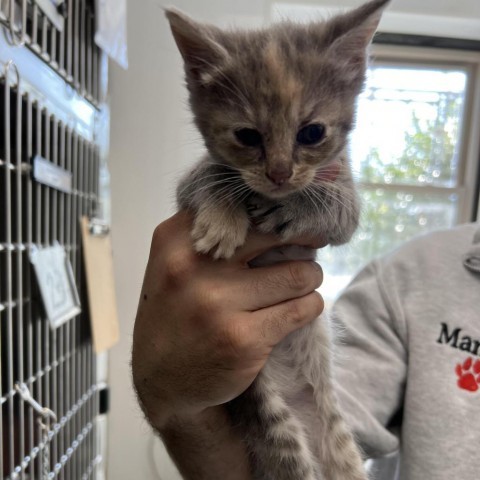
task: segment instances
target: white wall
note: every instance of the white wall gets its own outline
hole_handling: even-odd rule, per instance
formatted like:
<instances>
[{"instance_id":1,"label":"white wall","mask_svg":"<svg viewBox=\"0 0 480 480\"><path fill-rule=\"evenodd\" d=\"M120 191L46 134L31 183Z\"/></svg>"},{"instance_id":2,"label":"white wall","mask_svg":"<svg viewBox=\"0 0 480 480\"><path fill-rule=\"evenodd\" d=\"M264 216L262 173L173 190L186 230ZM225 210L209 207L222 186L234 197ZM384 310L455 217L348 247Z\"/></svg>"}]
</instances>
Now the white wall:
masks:
<instances>
[{"instance_id":1,"label":"white wall","mask_svg":"<svg viewBox=\"0 0 480 480\"><path fill-rule=\"evenodd\" d=\"M110 161L112 201L112 222L115 268L121 328L121 341L112 351L110 357L111 411L109 425L109 480L153 479L175 480L179 477L158 447L153 453L153 438L138 409L131 386L129 363L133 323L151 236L155 226L174 212L173 195L175 181L181 171L198 157L201 146L190 122L183 85L180 57L173 42L161 9L161 0L129 0L128 34L130 67L126 72L113 65L111 69L111 140ZM175 5L199 19L203 19L216 23L257 24L269 16L270 0L172 0ZM452 13L457 16L480 16L477 0L396 0L394 7L397 11L445 14ZM294 3L358 5L360 0L298 2L290 0Z\"/></svg>"}]
</instances>

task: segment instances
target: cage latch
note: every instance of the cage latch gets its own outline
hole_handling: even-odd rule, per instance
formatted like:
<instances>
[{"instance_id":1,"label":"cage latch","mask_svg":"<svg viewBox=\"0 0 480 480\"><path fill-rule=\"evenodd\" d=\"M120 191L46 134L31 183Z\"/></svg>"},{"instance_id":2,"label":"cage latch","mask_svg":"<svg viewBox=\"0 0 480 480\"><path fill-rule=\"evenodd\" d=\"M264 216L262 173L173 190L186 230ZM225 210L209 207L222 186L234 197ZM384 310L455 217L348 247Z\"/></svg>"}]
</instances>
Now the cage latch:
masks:
<instances>
[{"instance_id":1,"label":"cage latch","mask_svg":"<svg viewBox=\"0 0 480 480\"><path fill-rule=\"evenodd\" d=\"M25 383L16 383L15 388L24 402L28 403L37 413L39 416L38 421L43 433L42 444L43 442L42 469L42 480L49 480L50 476L50 442L53 435L53 431L51 427L52 423L57 423L57 416L52 410L39 404L33 397L28 387Z\"/></svg>"}]
</instances>

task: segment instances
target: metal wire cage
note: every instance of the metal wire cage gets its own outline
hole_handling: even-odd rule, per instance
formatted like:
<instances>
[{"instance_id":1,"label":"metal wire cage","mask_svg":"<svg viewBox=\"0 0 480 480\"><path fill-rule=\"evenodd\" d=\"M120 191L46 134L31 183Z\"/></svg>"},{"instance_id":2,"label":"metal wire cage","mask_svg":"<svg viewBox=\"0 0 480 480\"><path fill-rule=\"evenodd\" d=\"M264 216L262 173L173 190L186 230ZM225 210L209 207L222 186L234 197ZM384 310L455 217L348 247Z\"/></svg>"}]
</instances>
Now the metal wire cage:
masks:
<instances>
[{"instance_id":1,"label":"metal wire cage","mask_svg":"<svg viewBox=\"0 0 480 480\"><path fill-rule=\"evenodd\" d=\"M25 45L35 53L84 97L97 106L102 101L101 94L102 89L101 78L102 62L106 60L94 40L95 32L95 25L94 4L93 0L0 0L0 22L6 26L11 43L18 46Z\"/></svg>"},{"instance_id":2,"label":"metal wire cage","mask_svg":"<svg viewBox=\"0 0 480 480\"><path fill-rule=\"evenodd\" d=\"M66 44L63 55L57 54L59 49L47 41L47 48L41 55L34 51L38 41L29 32L28 21L20 36L15 29L0 26L0 402L1 480L61 478L71 480L103 477L101 446L98 439L99 391L97 372L97 357L93 351L89 323L79 221L82 215L92 216L97 212L99 200L100 148L97 133L101 116L95 96L100 91L92 84L106 73L90 71L89 80L80 72L89 72L85 65L89 61L80 55L77 67L68 64L68 43L75 44L75 34L55 32L56 39L71 35L71 40L61 40L60 44ZM65 248L71 264L82 307L81 313L56 329L52 328L44 313L29 257L30 249L50 246L57 242ZM72 191L67 193L37 182L32 175L32 162L37 155L72 174ZM87 2L67 2L66 24L72 22L67 13L87 8ZM56 413L46 428L41 416L41 408ZM7 2L10 8L17 3L0 0L0 12L11 14L4 8ZM22 1L23 5L39 10L36 2ZM19 45L12 44L12 34L22 39ZM68 80L71 70L76 91L72 91L72 82ZM21 387L28 389L31 401L22 392ZM52 65L60 75L51 75ZM54 27L50 26L46 29L53 35ZM48 64L45 51L50 55Z\"/></svg>"}]
</instances>

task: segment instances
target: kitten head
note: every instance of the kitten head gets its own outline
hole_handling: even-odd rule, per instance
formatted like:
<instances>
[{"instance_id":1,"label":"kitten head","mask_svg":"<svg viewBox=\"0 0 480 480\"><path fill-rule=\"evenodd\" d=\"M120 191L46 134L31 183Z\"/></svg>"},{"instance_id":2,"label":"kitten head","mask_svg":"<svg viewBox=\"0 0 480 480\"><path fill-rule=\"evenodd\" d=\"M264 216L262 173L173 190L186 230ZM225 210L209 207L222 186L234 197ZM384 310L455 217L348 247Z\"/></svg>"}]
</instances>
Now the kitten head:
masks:
<instances>
[{"instance_id":1,"label":"kitten head","mask_svg":"<svg viewBox=\"0 0 480 480\"><path fill-rule=\"evenodd\" d=\"M353 126L356 98L363 88L367 61L367 50L388 0L373 0L354 10L326 21L304 25L285 22L263 30L245 32L241 31L225 31L210 25L200 24L178 11L169 8L166 12L176 42L183 57L191 105L197 126L202 134L213 161L228 165L239 171L246 184L255 191L271 198L279 198L300 190L317 181L335 179L339 172L347 170L345 150L349 133Z\"/></svg>"}]
</instances>

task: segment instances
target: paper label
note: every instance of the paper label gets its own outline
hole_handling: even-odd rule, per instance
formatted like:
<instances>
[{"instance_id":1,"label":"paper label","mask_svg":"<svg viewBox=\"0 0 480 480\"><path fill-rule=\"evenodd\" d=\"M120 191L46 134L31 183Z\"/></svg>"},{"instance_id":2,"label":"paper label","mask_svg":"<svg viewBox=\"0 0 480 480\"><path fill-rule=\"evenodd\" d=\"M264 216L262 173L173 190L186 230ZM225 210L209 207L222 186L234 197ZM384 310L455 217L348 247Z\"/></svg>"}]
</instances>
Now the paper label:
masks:
<instances>
[{"instance_id":1,"label":"paper label","mask_svg":"<svg viewBox=\"0 0 480 480\"><path fill-rule=\"evenodd\" d=\"M73 275L72 269L64 248L58 244L54 246L40 249L33 246L30 251L30 260L33 265L37 280L45 312L50 323L53 329L57 328L81 312L80 302Z\"/></svg>"},{"instance_id":2,"label":"paper label","mask_svg":"<svg viewBox=\"0 0 480 480\"><path fill-rule=\"evenodd\" d=\"M33 168L33 173L34 179L38 182L66 193L71 193L72 189L72 173L52 163L38 155L34 157Z\"/></svg>"}]
</instances>

